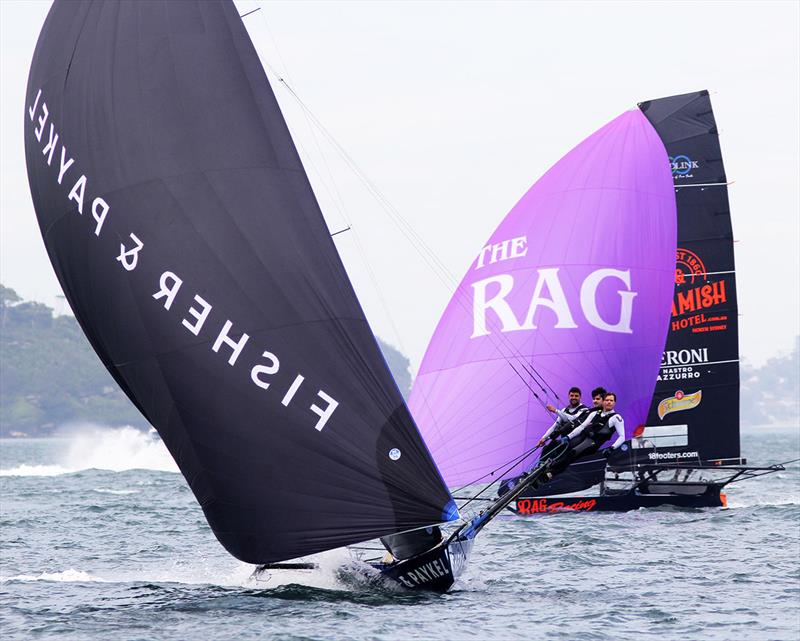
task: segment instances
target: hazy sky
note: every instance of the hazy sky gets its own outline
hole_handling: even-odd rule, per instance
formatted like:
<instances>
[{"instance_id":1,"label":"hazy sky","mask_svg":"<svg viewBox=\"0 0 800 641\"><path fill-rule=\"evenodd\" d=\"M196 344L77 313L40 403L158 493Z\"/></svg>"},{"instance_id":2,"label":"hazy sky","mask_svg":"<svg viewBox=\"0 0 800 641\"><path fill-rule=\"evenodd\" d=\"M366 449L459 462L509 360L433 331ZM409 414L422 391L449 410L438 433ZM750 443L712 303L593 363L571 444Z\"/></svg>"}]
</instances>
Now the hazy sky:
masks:
<instances>
[{"instance_id":1,"label":"hazy sky","mask_svg":"<svg viewBox=\"0 0 800 641\"><path fill-rule=\"evenodd\" d=\"M710 3L497 3L239 2L240 14L261 5L262 10L244 19L263 61L275 68L457 281L504 215L549 166L597 128L642 100L706 88L711 90L730 188L739 288L742 355L756 364L791 347L800 327L800 150L800 6L799 2ZM383 207L372 197L270 72L270 76L332 231L354 227L335 238L375 332L407 353L415 370L454 286L444 284ZM24 93L31 56L50 2L0 0L2 42L0 280L24 296L64 308L35 220L26 177L23 144Z\"/></svg>"}]
</instances>

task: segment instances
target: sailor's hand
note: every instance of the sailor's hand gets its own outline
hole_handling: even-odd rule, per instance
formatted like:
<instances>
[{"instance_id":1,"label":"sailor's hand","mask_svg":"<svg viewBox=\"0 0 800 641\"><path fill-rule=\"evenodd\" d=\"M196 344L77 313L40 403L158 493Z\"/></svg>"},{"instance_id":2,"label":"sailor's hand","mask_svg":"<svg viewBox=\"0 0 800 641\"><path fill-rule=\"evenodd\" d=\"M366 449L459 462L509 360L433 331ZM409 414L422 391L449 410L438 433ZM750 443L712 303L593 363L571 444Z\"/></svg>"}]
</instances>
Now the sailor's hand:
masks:
<instances>
[{"instance_id":1,"label":"sailor's hand","mask_svg":"<svg viewBox=\"0 0 800 641\"><path fill-rule=\"evenodd\" d=\"M556 413L558 409L551 404L547 404L546 407L547 410L552 413Z\"/></svg>"},{"instance_id":2,"label":"sailor's hand","mask_svg":"<svg viewBox=\"0 0 800 641\"><path fill-rule=\"evenodd\" d=\"M543 436L538 442L537 447L541 447L544 444L546 439Z\"/></svg>"}]
</instances>

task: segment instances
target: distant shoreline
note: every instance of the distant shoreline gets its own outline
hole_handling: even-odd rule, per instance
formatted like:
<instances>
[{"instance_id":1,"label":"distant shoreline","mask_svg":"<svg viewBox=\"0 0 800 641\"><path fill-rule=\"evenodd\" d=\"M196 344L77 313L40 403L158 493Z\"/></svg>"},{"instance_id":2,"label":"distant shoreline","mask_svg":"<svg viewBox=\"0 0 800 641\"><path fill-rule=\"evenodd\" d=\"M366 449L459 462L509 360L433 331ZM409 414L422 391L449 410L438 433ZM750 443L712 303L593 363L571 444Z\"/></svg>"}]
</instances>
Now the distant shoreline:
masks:
<instances>
[{"instance_id":1,"label":"distant shoreline","mask_svg":"<svg viewBox=\"0 0 800 641\"><path fill-rule=\"evenodd\" d=\"M12 430L0 436L0 442L7 441L34 440L55 440L68 438L74 425L55 429L55 433L43 435L31 435L21 431ZM756 425L741 425L741 433L748 434L761 431L775 431L798 430L800 433L800 417L796 423L783 423ZM119 429L123 427L131 427L145 433L155 430L150 427L142 427L134 425L125 425L103 426L93 425L94 429L105 430Z\"/></svg>"}]
</instances>

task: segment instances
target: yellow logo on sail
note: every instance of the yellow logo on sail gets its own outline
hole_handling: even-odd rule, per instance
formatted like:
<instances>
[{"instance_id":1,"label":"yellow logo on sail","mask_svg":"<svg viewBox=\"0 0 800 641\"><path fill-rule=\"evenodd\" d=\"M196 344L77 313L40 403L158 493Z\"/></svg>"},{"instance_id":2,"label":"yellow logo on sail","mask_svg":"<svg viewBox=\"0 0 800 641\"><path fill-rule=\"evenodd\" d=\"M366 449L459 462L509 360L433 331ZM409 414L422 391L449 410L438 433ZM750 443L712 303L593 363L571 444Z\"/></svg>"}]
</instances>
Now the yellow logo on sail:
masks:
<instances>
[{"instance_id":1,"label":"yellow logo on sail","mask_svg":"<svg viewBox=\"0 0 800 641\"><path fill-rule=\"evenodd\" d=\"M692 394L685 394L681 391L677 391L675 396L664 399L659 403L657 411L660 420L669 413L691 409L696 407L700 404L702 396L702 390L699 390Z\"/></svg>"}]
</instances>

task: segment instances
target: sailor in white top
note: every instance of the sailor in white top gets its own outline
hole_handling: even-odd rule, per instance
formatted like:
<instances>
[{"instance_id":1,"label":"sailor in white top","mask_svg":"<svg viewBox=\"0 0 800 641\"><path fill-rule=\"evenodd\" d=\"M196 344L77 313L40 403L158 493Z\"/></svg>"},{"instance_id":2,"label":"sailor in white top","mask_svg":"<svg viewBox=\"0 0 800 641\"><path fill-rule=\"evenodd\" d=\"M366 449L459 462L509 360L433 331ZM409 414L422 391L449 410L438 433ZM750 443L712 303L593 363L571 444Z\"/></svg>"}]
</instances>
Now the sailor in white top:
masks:
<instances>
[{"instance_id":1,"label":"sailor in white top","mask_svg":"<svg viewBox=\"0 0 800 641\"><path fill-rule=\"evenodd\" d=\"M616 432L617 437L610 449L618 449L625 441L624 418L614 411L616 400L616 393L610 392L604 396L602 411L593 413L567 435L574 453L573 460L577 457L596 452Z\"/></svg>"},{"instance_id":2,"label":"sailor in white top","mask_svg":"<svg viewBox=\"0 0 800 641\"><path fill-rule=\"evenodd\" d=\"M551 476L558 474L576 460L595 453L616 433L617 438L610 448L606 450L607 455L622 446L625 440L624 421L622 417L614 411L616 400L616 394L608 391L603 398L603 409L592 413L565 437L560 437L557 442L562 445L569 444L563 451L558 453L552 463L549 472Z\"/></svg>"},{"instance_id":3,"label":"sailor in white top","mask_svg":"<svg viewBox=\"0 0 800 641\"><path fill-rule=\"evenodd\" d=\"M570 431L575 422L588 408L581 403L581 390L576 387L572 387L568 393L569 403L563 410L559 410L552 405L548 404L545 408L558 416L552 426L546 431L537 445L541 446L552 436L553 439L565 435Z\"/></svg>"}]
</instances>

